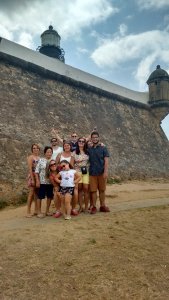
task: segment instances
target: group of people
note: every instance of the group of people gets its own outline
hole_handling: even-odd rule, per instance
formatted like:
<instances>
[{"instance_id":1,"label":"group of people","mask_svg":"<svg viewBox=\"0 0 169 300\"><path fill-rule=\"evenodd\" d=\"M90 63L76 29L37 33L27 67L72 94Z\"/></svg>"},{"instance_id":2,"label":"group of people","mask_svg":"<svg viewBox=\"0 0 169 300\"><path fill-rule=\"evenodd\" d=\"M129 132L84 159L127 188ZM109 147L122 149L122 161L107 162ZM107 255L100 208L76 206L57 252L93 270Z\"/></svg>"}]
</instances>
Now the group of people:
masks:
<instances>
[{"instance_id":1,"label":"group of people","mask_svg":"<svg viewBox=\"0 0 169 300\"><path fill-rule=\"evenodd\" d=\"M40 158L40 148L38 144L33 144L31 148L31 154L28 158L28 170L29 168L28 183L29 191L27 203L27 217L31 217L35 215L39 218L52 215L53 217L58 218L62 216L67 220L71 220L71 215L76 216L81 212L95 214L97 211L96 200L97 202L97 191L99 191L100 207L100 212L110 212L109 208L105 205L105 193L108 174L108 162L109 154L105 145L99 141L99 134L95 129L88 138L82 137L78 137L75 132L71 134L71 140L62 140L56 131L52 130L51 146L46 146L44 149L44 156ZM46 206L45 215L42 211L41 204L43 199L46 199ZM50 211L51 201L54 200L55 209L54 213ZM34 213L31 213L31 206L34 199L35 203L35 208ZM59 143L64 145L59 147Z\"/></svg>"}]
</instances>

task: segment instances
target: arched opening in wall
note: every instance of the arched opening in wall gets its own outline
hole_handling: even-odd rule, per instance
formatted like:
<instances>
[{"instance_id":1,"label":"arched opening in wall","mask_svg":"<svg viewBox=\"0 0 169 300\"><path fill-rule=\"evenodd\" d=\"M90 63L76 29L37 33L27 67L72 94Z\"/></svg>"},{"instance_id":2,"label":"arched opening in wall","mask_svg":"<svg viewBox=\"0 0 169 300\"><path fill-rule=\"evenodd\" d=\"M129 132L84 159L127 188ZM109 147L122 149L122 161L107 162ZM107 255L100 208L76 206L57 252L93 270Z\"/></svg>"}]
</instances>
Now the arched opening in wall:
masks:
<instances>
[{"instance_id":1,"label":"arched opening in wall","mask_svg":"<svg viewBox=\"0 0 169 300\"><path fill-rule=\"evenodd\" d=\"M162 120L161 125L161 126L169 141L169 114Z\"/></svg>"}]
</instances>

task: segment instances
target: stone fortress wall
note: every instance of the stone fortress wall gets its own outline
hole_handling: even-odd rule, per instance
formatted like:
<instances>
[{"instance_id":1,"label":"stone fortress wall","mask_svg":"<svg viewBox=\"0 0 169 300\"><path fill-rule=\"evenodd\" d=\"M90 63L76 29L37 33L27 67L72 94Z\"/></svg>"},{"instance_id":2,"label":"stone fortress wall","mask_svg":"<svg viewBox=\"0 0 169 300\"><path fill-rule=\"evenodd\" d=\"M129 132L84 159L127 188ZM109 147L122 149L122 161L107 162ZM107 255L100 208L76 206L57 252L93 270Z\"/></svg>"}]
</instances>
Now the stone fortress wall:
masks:
<instances>
[{"instance_id":1,"label":"stone fortress wall","mask_svg":"<svg viewBox=\"0 0 169 300\"><path fill-rule=\"evenodd\" d=\"M149 103L148 93L139 93L116 85L66 65L59 61L1 38L0 47L0 77L1 85L0 100L1 106L0 115L0 145L1 149L0 164L0 178L1 192L8 193L19 193L26 184L25 180L27 171L26 158L30 151L31 143L38 142L43 147L49 144L51 127L58 128L62 137L68 137L73 130L82 135L88 135L95 125L98 129L101 139L108 147L110 154L110 163L109 176L118 175L125 179L142 179L148 177L169 177L169 143L160 125L160 121L169 111L169 105L164 101L152 106Z\"/></svg>"}]
</instances>

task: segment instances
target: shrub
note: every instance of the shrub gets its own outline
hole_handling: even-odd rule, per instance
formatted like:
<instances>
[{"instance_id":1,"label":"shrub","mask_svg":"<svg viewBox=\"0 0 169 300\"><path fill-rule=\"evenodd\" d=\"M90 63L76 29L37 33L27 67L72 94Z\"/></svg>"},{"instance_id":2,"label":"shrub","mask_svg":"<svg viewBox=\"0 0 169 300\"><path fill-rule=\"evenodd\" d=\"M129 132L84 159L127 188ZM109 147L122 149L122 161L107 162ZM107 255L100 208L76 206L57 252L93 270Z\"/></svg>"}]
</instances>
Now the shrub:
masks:
<instances>
[{"instance_id":1,"label":"shrub","mask_svg":"<svg viewBox=\"0 0 169 300\"><path fill-rule=\"evenodd\" d=\"M7 201L3 198L0 198L0 210L4 208L8 205Z\"/></svg>"},{"instance_id":2,"label":"shrub","mask_svg":"<svg viewBox=\"0 0 169 300\"><path fill-rule=\"evenodd\" d=\"M107 181L108 184L113 184L120 183L121 182L121 178L118 176L111 176L113 177L109 177Z\"/></svg>"}]
</instances>

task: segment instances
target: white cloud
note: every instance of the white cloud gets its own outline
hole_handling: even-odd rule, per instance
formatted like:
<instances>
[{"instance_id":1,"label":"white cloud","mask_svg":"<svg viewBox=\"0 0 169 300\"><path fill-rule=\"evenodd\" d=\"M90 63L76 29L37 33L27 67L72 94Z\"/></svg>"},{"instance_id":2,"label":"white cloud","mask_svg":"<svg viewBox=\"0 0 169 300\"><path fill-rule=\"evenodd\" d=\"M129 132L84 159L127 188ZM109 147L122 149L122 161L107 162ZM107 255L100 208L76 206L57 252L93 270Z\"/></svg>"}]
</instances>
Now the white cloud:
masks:
<instances>
[{"instance_id":1,"label":"white cloud","mask_svg":"<svg viewBox=\"0 0 169 300\"><path fill-rule=\"evenodd\" d=\"M79 52L83 54L85 54L89 53L89 50L85 48L78 47L77 50Z\"/></svg>"},{"instance_id":2,"label":"white cloud","mask_svg":"<svg viewBox=\"0 0 169 300\"><path fill-rule=\"evenodd\" d=\"M152 53L141 60L137 67L137 69L133 74L135 78L136 78L139 83L139 89L142 90L146 87L146 83L145 81L146 77L148 80L148 75L150 75L151 71L151 67L152 65L155 61L157 57L157 53Z\"/></svg>"},{"instance_id":3,"label":"white cloud","mask_svg":"<svg viewBox=\"0 0 169 300\"><path fill-rule=\"evenodd\" d=\"M142 10L143 9L148 9L146 10L153 9L157 9L164 8L169 6L169 1L167 0L137 0L137 4L138 4L140 9Z\"/></svg>"},{"instance_id":4,"label":"white cloud","mask_svg":"<svg viewBox=\"0 0 169 300\"><path fill-rule=\"evenodd\" d=\"M0 35L1 37L5 37L6 39L13 40L13 35L12 31L9 30L1 24L0 25Z\"/></svg>"},{"instance_id":5,"label":"white cloud","mask_svg":"<svg viewBox=\"0 0 169 300\"><path fill-rule=\"evenodd\" d=\"M22 45L29 48L33 48L34 47L33 40L31 34L24 32L22 32L19 36L18 40L17 42Z\"/></svg>"},{"instance_id":6,"label":"white cloud","mask_svg":"<svg viewBox=\"0 0 169 300\"><path fill-rule=\"evenodd\" d=\"M9 36L9 28L14 40L17 42L25 40L20 38L20 31L24 31L25 35L32 35L33 39L36 35L40 35L43 31L47 29L50 24L56 29L63 39L67 39L70 37L74 37L79 36L84 28L89 28L91 25L99 23L105 20L112 15L118 12L118 9L112 5L110 0L66 0L62 1L56 0L42 1L31 1L30 5L25 8L26 2L25 0L23 4L20 0L19 6L15 5L10 1L5 5L5 1L3 5L3 9L0 13L1 24L3 24L3 37L8 38ZM12 9L12 13L10 9L10 5L12 5ZM29 44L27 39L25 46ZM10 13L7 13L7 9L8 9Z\"/></svg>"},{"instance_id":7,"label":"white cloud","mask_svg":"<svg viewBox=\"0 0 169 300\"><path fill-rule=\"evenodd\" d=\"M162 122L161 125L161 126L165 133L169 141L169 113Z\"/></svg>"},{"instance_id":8,"label":"white cloud","mask_svg":"<svg viewBox=\"0 0 169 300\"><path fill-rule=\"evenodd\" d=\"M127 32L128 28L126 24L121 24L119 27L119 29L121 36L124 36Z\"/></svg>"},{"instance_id":9,"label":"white cloud","mask_svg":"<svg viewBox=\"0 0 169 300\"><path fill-rule=\"evenodd\" d=\"M141 88L146 77L149 76L151 67L153 63L157 59L162 62L169 64L169 33L165 31L154 30L142 33L135 35L120 36L110 39L102 39L102 44L92 53L91 57L94 62L101 68L116 68L122 65L129 64L133 62L137 63L136 70L134 74L135 78L139 83Z\"/></svg>"}]
</instances>

